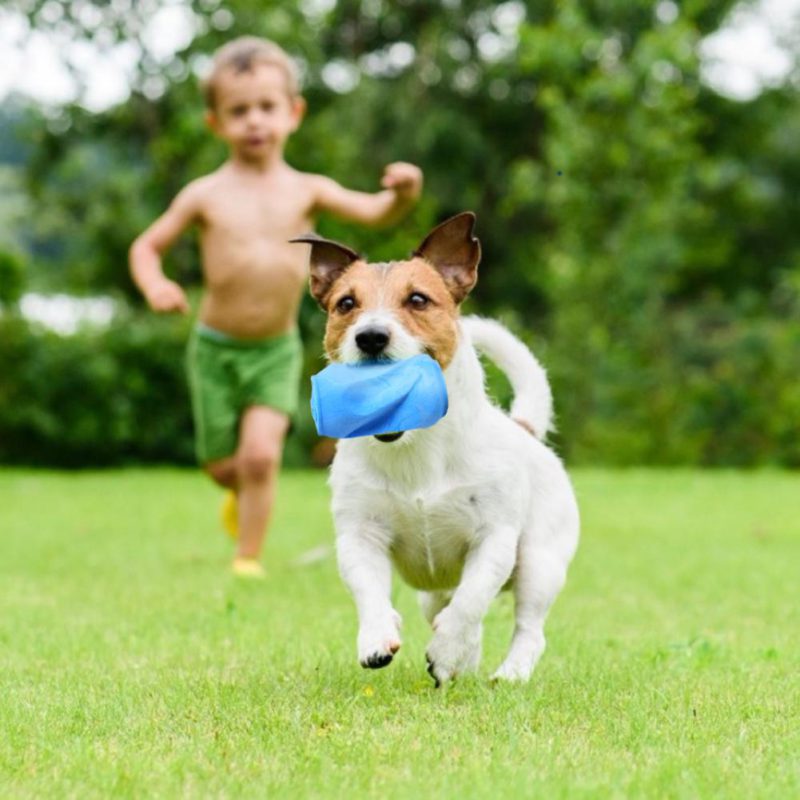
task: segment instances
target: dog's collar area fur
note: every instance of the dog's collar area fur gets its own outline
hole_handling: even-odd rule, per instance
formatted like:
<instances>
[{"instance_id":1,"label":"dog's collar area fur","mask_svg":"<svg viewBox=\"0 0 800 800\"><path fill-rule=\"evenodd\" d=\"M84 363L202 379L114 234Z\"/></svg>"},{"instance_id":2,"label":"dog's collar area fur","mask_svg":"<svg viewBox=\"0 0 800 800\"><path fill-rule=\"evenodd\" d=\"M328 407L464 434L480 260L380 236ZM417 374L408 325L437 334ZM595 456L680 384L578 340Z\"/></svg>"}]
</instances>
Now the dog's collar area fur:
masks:
<instances>
[{"instance_id":1,"label":"dog's collar area fur","mask_svg":"<svg viewBox=\"0 0 800 800\"><path fill-rule=\"evenodd\" d=\"M386 443L390 443L398 440L404 434L404 430L399 432L389 433L385 434L375 435L374 438L381 442Z\"/></svg>"}]
</instances>

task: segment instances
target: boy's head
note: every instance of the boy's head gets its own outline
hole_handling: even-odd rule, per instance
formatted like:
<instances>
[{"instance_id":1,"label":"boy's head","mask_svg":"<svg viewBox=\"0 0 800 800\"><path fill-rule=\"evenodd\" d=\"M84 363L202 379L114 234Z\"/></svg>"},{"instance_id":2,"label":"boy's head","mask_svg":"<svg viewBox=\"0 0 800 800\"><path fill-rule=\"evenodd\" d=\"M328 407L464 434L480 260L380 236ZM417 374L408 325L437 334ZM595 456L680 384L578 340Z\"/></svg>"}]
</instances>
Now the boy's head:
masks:
<instances>
[{"instance_id":1,"label":"boy's head","mask_svg":"<svg viewBox=\"0 0 800 800\"><path fill-rule=\"evenodd\" d=\"M220 78L226 72L237 74L253 72L258 65L267 65L275 67L283 74L287 95L293 100L299 96L299 80L295 64L283 49L271 41L252 36L243 36L229 42L218 49L213 56L211 70L202 83L203 94L207 108L213 112L216 106Z\"/></svg>"},{"instance_id":2,"label":"boy's head","mask_svg":"<svg viewBox=\"0 0 800 800\"><path fill-rule=\"evenodd\" d=\"M209 127L243 157L259 158L276 149L281 150L286 139L299 125L306 106L299 92L299 83L295 66L287 54L273 42L253 37L240 37L226 44L215 53L210 73L202 84L207 108L206 116Z\"/></svg>"}]
</instances>

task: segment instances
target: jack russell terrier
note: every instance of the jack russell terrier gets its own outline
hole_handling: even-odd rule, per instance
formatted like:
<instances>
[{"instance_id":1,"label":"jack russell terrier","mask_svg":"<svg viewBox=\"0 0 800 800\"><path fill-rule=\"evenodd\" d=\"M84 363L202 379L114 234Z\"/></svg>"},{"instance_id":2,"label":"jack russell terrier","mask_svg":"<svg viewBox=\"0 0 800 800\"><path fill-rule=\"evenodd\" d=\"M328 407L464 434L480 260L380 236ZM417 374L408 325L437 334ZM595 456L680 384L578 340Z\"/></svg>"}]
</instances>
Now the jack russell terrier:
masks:
<instances>
[{"instance_id":1,"label":"jack russell terrier","mask_svg":"<svg viewBox=\"0 0 800 800\"><path fill-rule=\"evenodd\" d=\"M571 484L559 457L542 441L551 426L552 400L546 374L527 347L497 322L475 317L459 318L459 305L476 284L481 245L473 235L475 215L463 212L433 229L409 260L370 264L346 246L310 234L295 240L310 243L310 292L328 314L324 347L330 361L348 363L379 359L405 359L425 352L443 369L449 396L449 412L432 427L386 435L339 440L330 476L339 571L354 598L359 618L357 657L364 668L388 666L401 646L400 617L391 604L392 565L419 594L420 606L434 631L425 656L436 685L479 667L483 620L493 598L505 587L514 590L515 628L509 651L492 678L527 681L545 646L543 625L550 606L561 589L579 538L579 513ZM497 364L508 376L515 396L508 414L489 401L476 348Z\"/></svg>"}]
</instances>

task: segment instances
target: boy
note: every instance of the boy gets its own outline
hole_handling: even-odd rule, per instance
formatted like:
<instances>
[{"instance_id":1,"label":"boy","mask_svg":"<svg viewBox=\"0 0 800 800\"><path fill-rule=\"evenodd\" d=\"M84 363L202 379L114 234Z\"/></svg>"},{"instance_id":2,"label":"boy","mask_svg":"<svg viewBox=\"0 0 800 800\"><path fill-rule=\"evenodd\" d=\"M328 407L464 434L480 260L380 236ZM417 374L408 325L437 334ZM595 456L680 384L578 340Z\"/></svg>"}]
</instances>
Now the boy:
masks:
<instances>
[{"instance_id":1,"label":"boy","mask_svg":"<svg viewBox=\"0 0 800 800\"><path fill-rule=\"evenodd\" d=\"M187 354L198 459L212 479L235 494L233 531L239 538L232 569L238 575L260 577L263 573L259 559L270 515L285 436L296 405L302 353L295 321L306 282L307 249L288 242L313 228L316 215L327 211L343 219L374 226L391 223L404 215L420 197L422 172L412 164L396 163L386 166L382 180L383 190L373 194L349 191L327 177L294 171L283 159L284 144L301 123L305 110L292 61L276 44L252 37L242 37L227 44L215 54L211 71L204 85L207 125L229 146L229 158L218 170L189 184L175 198L168 210L135 240L130 251L130 269L135 282L153 311L188 313L189 306L182 288L163 274L160 256L189 225L198 223L205 290Z\"/></svg>"}]
</instances>

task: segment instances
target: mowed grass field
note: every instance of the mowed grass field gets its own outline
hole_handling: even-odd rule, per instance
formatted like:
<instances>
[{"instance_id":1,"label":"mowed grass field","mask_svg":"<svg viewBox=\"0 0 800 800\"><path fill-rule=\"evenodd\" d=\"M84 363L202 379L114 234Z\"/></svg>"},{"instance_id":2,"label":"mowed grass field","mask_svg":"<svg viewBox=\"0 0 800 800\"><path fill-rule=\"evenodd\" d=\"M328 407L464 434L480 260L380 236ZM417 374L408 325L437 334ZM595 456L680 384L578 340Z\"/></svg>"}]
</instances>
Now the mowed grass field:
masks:
<instances>
[{"instance_id":1,"label":"mowed grass field","mask_svg":"<svg viewBox=\"0 0 800 800\"><path fill-rule=\"evenodd\" d=\"M795 798L800 788L800 475L776 472L572 471L583 515L583 538L568 581L548 620L548 648L529 685L491 685L487 676L500 661L512 630L512 598L500 596L487 618L482 672L435 691L425 671L426 630L411 590L396 583L394 602L405 618L403 648L389 669L362 671L355 658L356 617L331 553L305 564L302 555L333 540L325 475L317 472L285 472L265 560L269 574L265 583L238 582L226 572L232 548L216 524L220 493L196 471L150 470L74 474L4 470L0 472L0 797L383 798Z\"/></svg>"}]
</instances>

